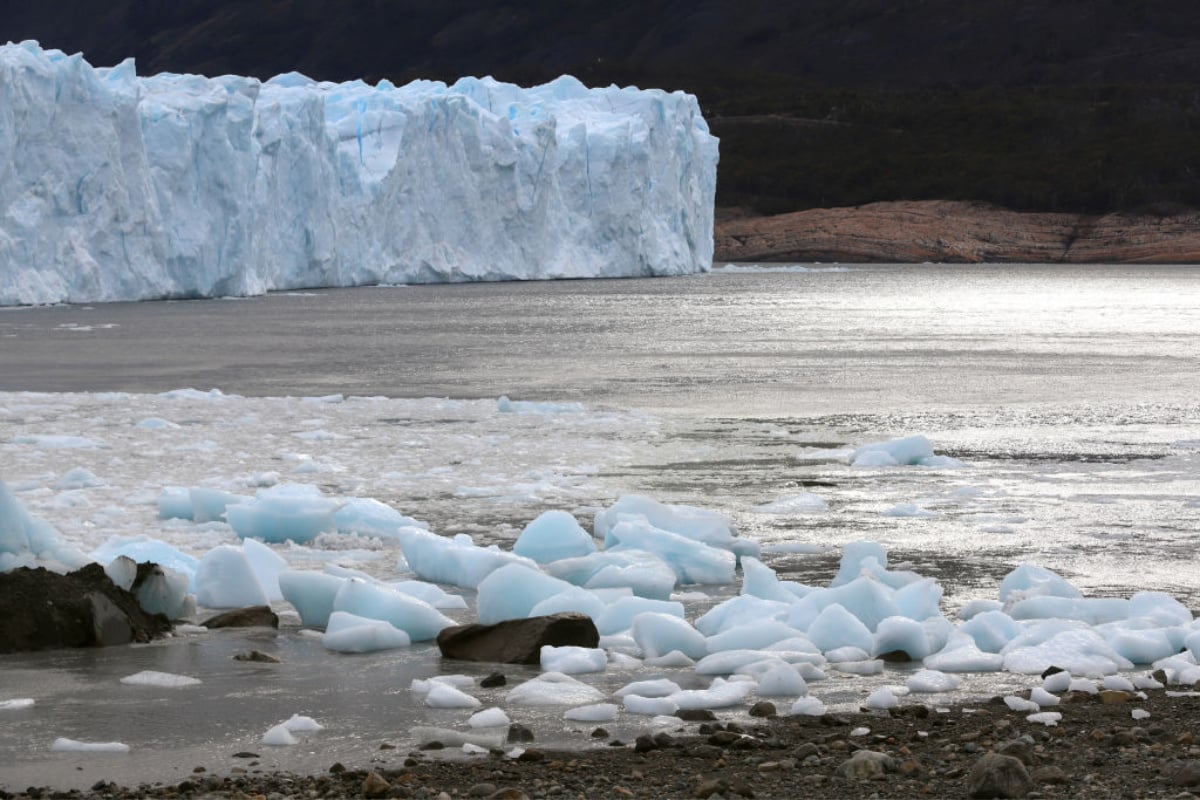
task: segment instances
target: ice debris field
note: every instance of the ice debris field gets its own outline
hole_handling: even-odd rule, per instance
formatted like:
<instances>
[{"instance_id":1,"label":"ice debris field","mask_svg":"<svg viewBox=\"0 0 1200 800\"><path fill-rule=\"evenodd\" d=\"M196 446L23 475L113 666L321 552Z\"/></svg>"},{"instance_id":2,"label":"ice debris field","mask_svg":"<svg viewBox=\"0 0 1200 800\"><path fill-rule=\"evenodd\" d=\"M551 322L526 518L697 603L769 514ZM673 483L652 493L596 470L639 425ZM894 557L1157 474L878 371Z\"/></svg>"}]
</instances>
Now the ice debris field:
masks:
<instances>
[{"instance_id":1,"label":"ice debris field","mask_svg":"<svg viewBox=\"0 0 1200 800\"><path fill-rule=\"evenodd\" d=\"M533 708L577 726L619 720L678 725L681 709L744 710L757 699L771 699L791 714L822 714L833 677L876 681L860 703L873 710L953 692L988 674L1028 675L1024 690L1005 697L1008 707L1035 723L1055 724L1061 691L1142 691L1163 685L1148 672L1187 688L1200 679L1200 624L1183 604L1159 591L1090 598L1052 569L1025 563L1008 570L994 596L970 598L948 616L940 583L890 562L885 546L869 540L845 544L835 577L820 586L780 579L759 543L739 534L724 514L634 494L612 494L597 476L627 455L613 429L653 436L654 419L551 404L515 405L509 401L388 400L380 398L250 398L183 390L157 396L0 394L0 452L26 472L0 485L0 568L42 564L58 571L97 559L117 584L131 585L134 561L156 561L164 570L138 597L142 604L176 618L196 619L197 606L213 609L268 603L284 614L284 635L340 655L419 648L448 626L574 611L591 616L601 636L599 648L545 647L538 675L509 688L485 709L476 675L439 674L412 682L409 690L425 707L462 715L454 730L412 731L477 754L503 740L494 732ZM501 510L515 498L520 508L552 506L486 546L467 533L438 530L367 494L432 496L436 487L454 503ZM926 437L912 436L838 451L844 469L962 470L964 463L936 454ZM264 719L262 744L287 746L339 723L298 716L281 723ZM149 671L128 675L123 683L181 692L206 677ZM773 513L810 513L824 508L819 495L785 498ZM0 697L0 713L38 714L38 697ZM123 750L122 743L57 740L53 749ZM300 448L332 445L345 461L316 460ZM370 422L403 428L384 443L368 432ZM897 658L920 668L889 672ZM469 474L481 485L452 485ZM204 634L183 624L178 635ZM784 545L771 552L807 552Z\"/></svg>"},{"instance_id":2,"label":"ice debris field","mask_svg":"<svg viewBox=\"0 0 1200 800\"><path fill-rule=\"evenodd\" d=\"M529 90L487 78L463 78L450 86L428 80L405 85L319 82L293 72L270 79L167 74L137 76L132 58L112 68L93 68L85 59L27 41L0 47L0 161L9 167L0 173L0 305L254 295L277 289L484 280L676 275L709 269L718 149L692 95L614 87L590 89L568 75Z\"/></svg>"}]
</instances>

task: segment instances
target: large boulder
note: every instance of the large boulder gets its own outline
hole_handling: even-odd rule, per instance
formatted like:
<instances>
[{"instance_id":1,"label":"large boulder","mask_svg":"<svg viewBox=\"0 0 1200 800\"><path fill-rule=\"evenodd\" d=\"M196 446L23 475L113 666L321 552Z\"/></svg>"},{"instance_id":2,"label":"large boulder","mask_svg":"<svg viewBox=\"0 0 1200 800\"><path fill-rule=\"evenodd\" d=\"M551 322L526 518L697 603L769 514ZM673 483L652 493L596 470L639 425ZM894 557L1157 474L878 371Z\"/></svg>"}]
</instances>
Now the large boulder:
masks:
<instances>
[{"instance_id":1,"label":"large boulder","mask_svg":"<svg viewBox=\"0 0 1200 800\"><path fill-rule=\"evenodd\" d=\"M147 641L170 630L171 623L163 614L148 614L140 606L134 595L114 584L101 565L93 563L65 576L42 568L20 568L0 573L0 653L6 653L69 647L103 646Z\"/></svg>"},{"instance_id":2,"label":"large boulder","mask_svg":"<svg viewBox=\"0 0 1200 800\"><path fill-rule=\"evenodd\" d=\"M462 660L525 664L539 664L542 647L546 645L596 648L599 642L599 633L591 618L580 613L567 612L557 614L510 620L488 625L470 624L446 628L439 633L437 641L443 657Z\"/></svg>"},{"instance_id":3,"label":"large boulder","mask_svg":"<svg viewBox=\"0 0 1200 800\"><path fill-rule=\"evenodd\" d=\"M974 764L967 778L967 793L972 798L1024 798L1032 786L1025 766L1019 759L1012 756L993 753L987 753Z\"/></svg>"},{"instance_id":4,"label":"large boulder","mask_svg":"<svg viewBox=\"0 0 1200 800\"><path fill-rule=\"evenodd\" d=\"M265 627L278 628L279 622L278 617L269 606L262 605L258 606L250 606L221 613L202 622L202 626L211 629L242 627Z\"/></svg>"}]
</instances>

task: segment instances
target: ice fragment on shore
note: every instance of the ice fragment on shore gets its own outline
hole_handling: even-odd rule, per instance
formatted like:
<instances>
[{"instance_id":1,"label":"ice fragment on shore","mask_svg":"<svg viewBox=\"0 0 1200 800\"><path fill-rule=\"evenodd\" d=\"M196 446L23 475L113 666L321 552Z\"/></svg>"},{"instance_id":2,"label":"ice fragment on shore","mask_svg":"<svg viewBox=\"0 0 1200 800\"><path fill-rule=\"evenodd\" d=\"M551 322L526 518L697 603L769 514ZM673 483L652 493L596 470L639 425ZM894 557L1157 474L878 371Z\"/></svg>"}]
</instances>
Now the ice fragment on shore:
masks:
<instances>
[{"instance_id":1,"label":"ice fragment on shore","mask_svg":"<svg viewBox=\"0 0 1200 800\"><path fill-rule=\"evenodd\" d=\"M122 684L160 687L165 688L176 688L200 684L201 680L193 677L151 670L145 670L119 679Z\"/></svg>"}]
</instances>

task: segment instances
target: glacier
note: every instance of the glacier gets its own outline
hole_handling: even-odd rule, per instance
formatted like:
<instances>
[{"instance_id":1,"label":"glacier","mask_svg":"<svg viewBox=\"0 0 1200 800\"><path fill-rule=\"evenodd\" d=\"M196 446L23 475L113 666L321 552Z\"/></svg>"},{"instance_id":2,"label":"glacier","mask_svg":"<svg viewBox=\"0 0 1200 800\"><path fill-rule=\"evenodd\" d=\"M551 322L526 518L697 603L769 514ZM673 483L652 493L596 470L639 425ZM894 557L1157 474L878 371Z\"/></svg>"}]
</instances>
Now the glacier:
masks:
<instances>
[{"instance_id":1,"label":"glacier","mask_svg":"<svg viewBox=\"0 0 1200 800\"><path fill-rule=\"evenodd\" d=\"M138 77L132 58L110 68L94 68L83 58L27 41L0 49L0 306L58 303L254 295L274 290L335 286L527 279L678 275L710 269L718 147L693 96L685 93L613 87L590 89L569 75L529 89L486 78L463 78L452 84L420 80L405 85L319 82L293 72L263 82L249 77L164 74Z\"/></svg>"}]
</instances>

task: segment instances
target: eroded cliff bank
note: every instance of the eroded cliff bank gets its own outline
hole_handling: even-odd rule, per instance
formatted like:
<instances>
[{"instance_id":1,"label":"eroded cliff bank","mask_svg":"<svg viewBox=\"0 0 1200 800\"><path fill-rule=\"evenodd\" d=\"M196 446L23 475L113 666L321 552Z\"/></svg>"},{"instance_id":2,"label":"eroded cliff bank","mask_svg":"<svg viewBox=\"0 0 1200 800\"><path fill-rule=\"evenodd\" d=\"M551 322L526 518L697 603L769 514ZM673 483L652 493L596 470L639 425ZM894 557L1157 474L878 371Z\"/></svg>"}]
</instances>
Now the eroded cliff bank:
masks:
<instances>
[{"instance_id":1,"label":"eroded cliff bank","mask_svg":"<svg viewBox=\"0 0 1200 800\"><path fill-rule=\"evenodd\" d=\"M1200 263L1200 212L1190 210L1164 215L1141 215L1118 213L1096 216L1061 213L1021 213L976 203L945 201L884 202L855 207L816 209L768 217L718 218L715 228L715 263L767 261L836 262L914 262L1149 263Z\"/></svg>"}]
</instances>

